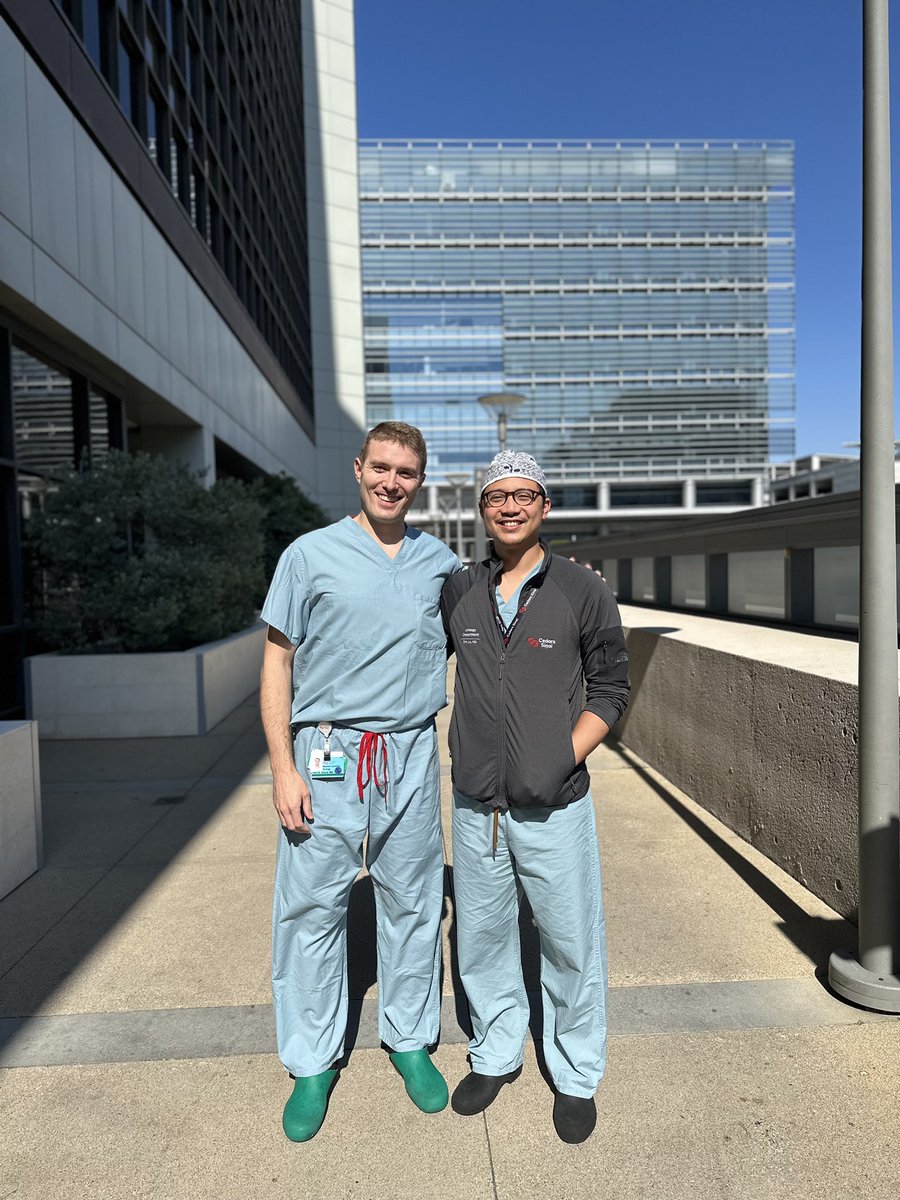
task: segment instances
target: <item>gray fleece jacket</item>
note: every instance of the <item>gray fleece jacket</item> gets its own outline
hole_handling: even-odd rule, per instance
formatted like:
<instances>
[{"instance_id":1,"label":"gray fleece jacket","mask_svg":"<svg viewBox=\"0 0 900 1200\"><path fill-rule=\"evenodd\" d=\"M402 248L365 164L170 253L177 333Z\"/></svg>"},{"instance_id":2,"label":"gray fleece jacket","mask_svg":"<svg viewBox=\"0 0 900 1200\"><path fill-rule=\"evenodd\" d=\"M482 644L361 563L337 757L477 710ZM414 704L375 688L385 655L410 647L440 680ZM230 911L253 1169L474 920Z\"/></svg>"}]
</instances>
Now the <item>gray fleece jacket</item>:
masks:
<instances>
[{"instance_id":1,"label":"gray fleece jacket","mask_svg":"<svg viewBox=\"0 0 900 1200\"><path fill-rule=\"evenodd\" d=\"M606 583L590 569L551 553L543 542L544 565L524 586L520 600L519 619L505 648L498 624L494 591L503 565L495 557L449 577L442 591L441 607L450 650L456 654L456 691L449 738L454 789L494 807L562 807L586 794L591 783L585 763L575 764L571 734L583 710L591 711L612 727L625 710L628 698L628 658L616 600Z\"/></svg>"}]
</instances>

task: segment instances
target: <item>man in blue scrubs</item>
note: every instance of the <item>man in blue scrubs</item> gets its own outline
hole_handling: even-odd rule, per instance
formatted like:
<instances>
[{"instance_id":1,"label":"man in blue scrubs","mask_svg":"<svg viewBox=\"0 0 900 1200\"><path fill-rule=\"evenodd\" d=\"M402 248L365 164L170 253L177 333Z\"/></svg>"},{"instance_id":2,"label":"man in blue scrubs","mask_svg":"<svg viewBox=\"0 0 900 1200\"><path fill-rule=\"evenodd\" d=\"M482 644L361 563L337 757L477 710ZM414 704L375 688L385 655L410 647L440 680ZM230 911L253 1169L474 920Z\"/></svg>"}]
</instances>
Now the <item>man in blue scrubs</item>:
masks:
<instances>
[{"instance_id":1,"label":"man in blue scrubs","mask_svg":"<svg viewBox=\"0 0 900 1200\"><path fill-rule=\"evenodd\" d=\"M434 716L445 704L446 643L439 608L441 587L460 562L437 538L407 527L404 519L424 480L427 450L419 429L388 421L370 431L353 468L360 487L360 513L298 538L281 556L261 615L269 625L261 679L261 711L272 767L274 804L281 823L273 906L273 990L279 1057L296 1082L283 1114L283 1130L292 1141L308 1141L320 1129L343 1052L348 1003L346 932L349 892L363 862L363 842L368 837L366 863L376 898L379 1032L412 1100L425 1113L445 1108L449 1090L426 1050L439 1036L443 858L439 809L440 777Z\"/></svg>"}]
</instances>

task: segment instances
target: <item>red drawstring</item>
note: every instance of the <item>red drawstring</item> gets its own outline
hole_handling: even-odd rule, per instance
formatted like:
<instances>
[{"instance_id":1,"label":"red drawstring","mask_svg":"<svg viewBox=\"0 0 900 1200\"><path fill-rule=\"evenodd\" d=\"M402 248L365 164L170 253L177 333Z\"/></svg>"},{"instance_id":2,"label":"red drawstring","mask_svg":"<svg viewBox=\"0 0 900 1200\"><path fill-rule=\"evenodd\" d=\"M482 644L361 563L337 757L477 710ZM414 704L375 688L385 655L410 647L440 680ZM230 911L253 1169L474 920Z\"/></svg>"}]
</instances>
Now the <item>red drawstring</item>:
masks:
<instances>
[{"instance_id":1,"label":"red drawstring","mask_svg":"<svg viewBox=\"0 0 900 1200\"><path fill-rule=\"evenodd\" d=\"M388 781L388 760L386 744L383 734L367 732L362 732L357 769L357 782L359 799L363 801L365 788L370 782L374 782L376 788L386 801ZM379 779L379 749L381 753L381 762L383 770L383 779ZM364 767L366 774L363 778Z\"/></svg>"}]
</instances>

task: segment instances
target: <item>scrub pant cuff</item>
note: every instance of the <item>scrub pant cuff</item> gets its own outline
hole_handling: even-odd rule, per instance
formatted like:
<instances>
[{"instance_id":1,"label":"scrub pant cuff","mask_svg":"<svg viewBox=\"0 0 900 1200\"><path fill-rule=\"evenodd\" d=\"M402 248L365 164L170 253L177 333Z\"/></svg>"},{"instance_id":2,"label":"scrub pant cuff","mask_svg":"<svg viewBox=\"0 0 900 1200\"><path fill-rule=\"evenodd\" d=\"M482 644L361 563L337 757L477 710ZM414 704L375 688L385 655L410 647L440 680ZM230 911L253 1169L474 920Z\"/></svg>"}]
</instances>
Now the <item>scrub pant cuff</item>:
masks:
<instances>
[{"instance_id":1,"label":"scrub pant cuff","mask_svg":"<svg viewBox=\"0 0 900 1200\"><path fill-rule=\"evenodd\" d=\"M476 1058L470 1054L471 1067L473 1072L490 1077L497 1077L508 1074L520 1068L524 1061L524 1054L505 1064Z\"/></svg>"},{"instance_id":2,"label":"scrub pant cuff","mask_svg":"<svg viewBox=\"0 0 900 1200\"><path fill-rule=\"evenodd\" d=\"M552 1079L557 1092L578 1098L589 1099L593 1098L597 1090L599 1083L592 1087L583 1080L576 1077L559 1076Z\"/></svg>"},{"instance_id":3,"label":"scrub pant cuff","mask_svg":"<svg viewBox=\"0 0 900 1200\"><path fill-rule=\"evenodd\" d=\"M407 1039L401 1039L395 1044L391 1041L383 1038L381 1039L384 1045L388 1047L391 1052L396 1053L408 1053L414 1051L423 1049L428 1050L429 1047L436 1044L438 1040L437 1034L432 1041L422 1043L422 1040L414 1041Z\"/></svg>"},{"instance_id":4,"label":"scrub pant cuff","mask_svg":"<svg viewBox=\"0 0 900 1200\"><path fill-rule=\"evenodd\" d=\"M288 1073L293 1079L312 1078L325 1072L332 1069L338 1069L338 1065L342 1060L344 1056L343 1053L338 1058L319 1067L311 1069L294 1070L282 1061L282 1065Z\"/></svg>"}]
</instances>

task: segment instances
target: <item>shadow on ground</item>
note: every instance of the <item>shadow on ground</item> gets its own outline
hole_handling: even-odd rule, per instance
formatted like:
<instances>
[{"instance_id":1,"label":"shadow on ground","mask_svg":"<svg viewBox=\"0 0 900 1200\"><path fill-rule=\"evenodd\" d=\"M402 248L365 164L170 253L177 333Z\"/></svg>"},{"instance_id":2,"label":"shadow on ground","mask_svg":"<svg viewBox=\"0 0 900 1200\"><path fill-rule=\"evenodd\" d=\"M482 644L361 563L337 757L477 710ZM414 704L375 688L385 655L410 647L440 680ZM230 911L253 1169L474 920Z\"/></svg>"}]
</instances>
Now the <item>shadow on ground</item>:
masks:
<instances>
[{"instance_id":1,"label":"shadow on ground","mask_svg":"<svg viewBox=\"0 0 900 1200\"><path fill-rule=\"evenodd\" d=\"M637 773L641 778L732 870L748 886L781 918L778 928L813 964L826 964L832 952L856 941L856 931L847 921L837 915L832 918L812 916L806 912L775 882L756 867L737 849L712 829L661 783L635 758L627 756L620 745L611 743L611 747L621 758L626 766ZM824 979L828 968L819 966L816 972L817 978Z\"/></svg>"},{"instance_id":2,"label":"shadow on ground","mask_svg":"<svg viewBox=\"0 0 900 1200\"><path fill-rule=\"evenodd\" d=\"M0 902L0 1018L33 1016L136 904L257 768L264 747L258 725L256 697L252 697L204 737L83 742L43 742L41 748L45 865Z\"/></svg>"}]
</instances>

